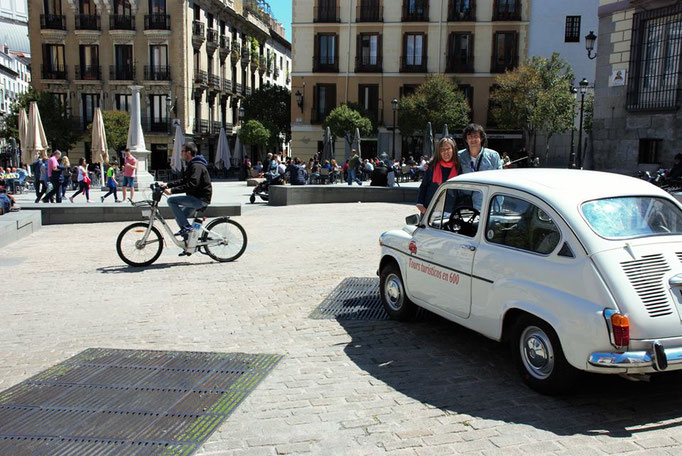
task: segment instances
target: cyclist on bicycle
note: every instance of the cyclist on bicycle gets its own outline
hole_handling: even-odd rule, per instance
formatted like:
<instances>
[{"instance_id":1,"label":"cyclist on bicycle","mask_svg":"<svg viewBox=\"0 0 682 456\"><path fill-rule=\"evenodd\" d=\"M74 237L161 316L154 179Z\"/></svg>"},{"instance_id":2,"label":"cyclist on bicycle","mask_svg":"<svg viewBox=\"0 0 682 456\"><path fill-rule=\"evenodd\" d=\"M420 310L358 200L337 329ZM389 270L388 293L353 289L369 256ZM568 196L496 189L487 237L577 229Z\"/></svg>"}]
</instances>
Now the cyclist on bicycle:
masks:
<instances>
[{"instance_id":1,"label":"cyclist on bicycle","mask_svg":"<svg viewBox=\"0 0 682 456\"><path fill-rule=\"evenodd\" d=\"M182 149L182 159L187 163L181 179L166 183L161 182L160 185L165 188L164 192L168 195L182 193L186 194L182 196L172 196L168 198L168 204L172 211L180 229L176 236L185 235L192 231L192 227L187 218L196 210L210 204L212 195L212 185L207 166L207 160L202 156L197 154L197 146L192 142L187 142Z\"/></svg>"}]
</instances>

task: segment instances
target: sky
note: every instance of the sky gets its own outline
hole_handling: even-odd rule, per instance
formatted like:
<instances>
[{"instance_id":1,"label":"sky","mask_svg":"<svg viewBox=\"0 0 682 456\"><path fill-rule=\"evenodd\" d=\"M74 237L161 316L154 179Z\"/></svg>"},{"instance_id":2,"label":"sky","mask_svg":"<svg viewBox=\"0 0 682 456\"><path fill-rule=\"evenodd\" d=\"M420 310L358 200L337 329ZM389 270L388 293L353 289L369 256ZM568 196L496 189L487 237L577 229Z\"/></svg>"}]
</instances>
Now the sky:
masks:
<instances>
[{"instance_id":1,"label":"sky","mask_svg":"<svg viewBox=\"0 0 682 456\"><path fill-rule=\"evenodd\" d=\"M292 10L292 0L267 0L270 6L273 14L277 20L283 24L286 30L286 37L288 41L291 41L291 32Z\"/></svg>"}]
</instances>

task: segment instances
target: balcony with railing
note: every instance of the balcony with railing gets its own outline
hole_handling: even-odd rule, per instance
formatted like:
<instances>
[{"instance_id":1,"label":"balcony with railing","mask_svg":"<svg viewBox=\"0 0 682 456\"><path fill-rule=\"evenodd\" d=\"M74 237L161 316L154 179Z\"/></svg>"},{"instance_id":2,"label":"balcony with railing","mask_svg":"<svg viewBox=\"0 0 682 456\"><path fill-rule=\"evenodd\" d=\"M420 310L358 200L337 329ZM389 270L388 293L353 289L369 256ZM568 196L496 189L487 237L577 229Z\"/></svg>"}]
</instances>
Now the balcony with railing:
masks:
<instances>
[{"instance_id":1,"label":"balcony with railing","mask_svg":"<svg viewBox=\"0 0 682 456\"><path fill-rule=\"evenodd\" d=\"M194 48L199 49L205 40L205 25L200 21L195 20L192 24L192 43Z\"/></svg>"},{"instance_id":2,"label":"balcony with railing","mask_svg":"<svg viewBox=\"0 0 682 456\"><path fill-rule=\"evenodd\" d=\"M219 50L220 60L224 60L231 51L231 42L229 37L225 36L220 36L219 41Z\"/></svg>"},{"instance_id":3,"label":"balcony with railing","mask_svg":"<svg viewBox=\"0 0 682 456\"><path fill-rule=\"evenodd\" d=\"M110 65L109 79L119 81L131 81L135 80L136 75L135 70L135 64L130 64L128 65Z\"/></svg>"},{"instance_id":4,"label":"balcony with railing","mask_svg":"<svg viewBox=\"0 0 682 456\"><path fill-rule=\"evenodd\" d=\"M520 0L495 0L494 3L492 21L521 21L521 7Z\"/></svg>"},{"instance_id":5,"label":"balcony with railing","mask_svg":"<svg viewBox=\"0 0 682 456\"><path fill-rule=\"evenodd\" d=\"M371 73L382 72L382 56L361 55L357 56L356 55L355 70L356 73L364 73L368 72Z\"/></svg>"},{"instance_id":6,"label":"balcony with railing","mask_svg":"<svg viewBox=\"0 0 682 456\"><path fill-rule=\"evenodd\" d=\"M456 56L448 55L446 62L446 73L474 73L474 59L473 55L467 56L465 59L460 56Z\"/></svg>"},{"instance_id":7,"label":"balcony with railing","mask_svg":"<svg viewBox=\"0 0 682 456\"><path fill-rule=\"evenodd\" d=\"M220 121L214 121L210 122L209 130L209 134L215 135L219 135L222 124Z\"/></svg>"},{"instance_id":8,"label":"balcony with railing","mask_svg":"<svg viewBox=\"0 0 682 456\"><path fill-rule=\"evenodd\" d=\"M170 81L171 73L170 66L152 65L145 65L144 70L144 77L146 81Z\"/></svg>"},{"instance_id":9,"label":"balcony with railing","mask_svg":"<svg viewBox=\"0 0 682 456\"><path fill-rule=\"evenodd\" d=\"M383 22L383 6L381 6L377 3L373 4L361 4L356 7L356 22Z\"/></svg>"},{"instance_id":10,"label":"balcony with railing","mask_svg":"<svg viewBox=\"0 0 682 456\"><path fill-rule=\"evenodd\" d=\"M327 116L328 116L329 112L319 112L314 106L311 110L311 124L316 125L321 124L325 121Z\"/></svg>"},{"instance_id":11,"label":"balcony with railing","mask_svg":"<svg viewBox=\"0 0 682 456\"><path fill-rule=\"evenodd\" d=\"M491 73L503 73L508 70L512 70L518 66L518 61L519 59L518 54L512 54L505 56L501 56L493 55L491 61Z\"/></svg>"},{"instance_id":12,"label":"balcony with railing","mask_svg":"<svg viewBox=\"0 0 682 456\"><path fill-rule=\"evenodd\" d=\"M145 15L145 30L170 30L170 15L166 14L160 14L151 14Z\"/></svg>"},{"instance_id":13,"label":"balcony with railing","mask_svg":"<svg viewBox=\"0 0 682 456\"><path fill-rule=\"evenodd\" d=\"M206 36L206 48L208 55L212 55L219 46L219 33L217 29L208 28Z\"/></svg>"},{"instance_id":14,"label":"balcony with railing","mask_svg":"<svg viewBox=\"0 0 682 456\"><path fill-rule=\"evenodd\" d=\"M328 56L313 56L313 72L323 72L338 73L339 69L339 57L336 55L331 56L327 55Z\"/></svg>"},{"instance_id":15,"label":"balcony with railing","mask_svg":"<svg viewBox=\"0 0 682 456\"><path fill-rule=\"evenodd\" d=\"M476 21L475 14L476 16L475 7L475 0L466 1L464 0L450 0L448 7L448 16L447 20L451 22L464 21Z\"/></svg>"},{"instance_id":16,"label":"balcony with railing","mask_svg":"<svg viewBox=\"0 0 682 456\"><path fill-rule=\"evenodd\" d=\"M227 78L223 78L222 81L222 91L228 93L232 93L233 87L232 82L231 80Z\"/></svg>"},{"instance_id":17,"label":"balcony with railing","mask_svg":"<svg viewBox=\"0 0 682 456\"><path fill-rule=\"evenodd\" d=\"M208 75L206 71L204 70L199 70L195 69L194 72L194 81L195 85L207 86L208 82Z\"/></svg>"},{"instance_id":18,"label":"balcony with railing","mask_svg":"<svg viewBox=\"0 0 682 456\"><path fill-rule=\"evenodd\" d=\"M234 93L237 95L242 95L243 93L243 85L240 83L235 83L233 84L234 88Z\"/></svg>"},{"instance_id":19,"label":"balcony with railing","mask_svg":"<svg viewBox=\"0 0 682 456\"><path fill-rule=\"evenodd\" d=\"M250 96L252 93L252 87L250 86L245 86L244 89L245 89L244 92L245 96Z\"/></svg>"},{"instance_id":20,"label":"balcony with railing","mask_svg":"<svg viewBox=\"0 0 682 456\"><path fill-rule=\"evenodd\" d=\"M66 30L66 21L64 15L48 14L41 14L40 19L41 29L52 30Z\"/></svg>"},{"instance_id":21,"label":"balcony with railing","mask_svg":"<svg viewBox=\"0 0 682 456\"><path fill-rule=\"evenodd\" d=\"M127 15L110 15L110 30L124 30L135 31L135 17Z\"/></svg>"},{"instance_id":22,"label":"balcony with railing","mask_svg":"<svg viewBox=\"0 0 682 456\"><path fill-rule=\"evenodd\" d=\"M144 132L153 133L170 133L170 123L168 119L162 118L144 117L142 120L142 127Z\"/></svg>"},{"instance_id":23,"label":"balcony with railing","mask_svg":"<svg viewBox=\"0 0 682 456\"><path fill-rule=\"evenodd\" d=\"M67 80L67 71L65 66L60 66L54 67L47 65L41 65L41 73L42 79L61 80Z\"/></svg>"},{"instance_id":24,"label":"balcony with railing","mask_svg":"<svg viewBox=\"0 0 682 456\"><path fill-rule=\"evenodd\" d=\"M427 72L427 64L428 56L402 56L400 63L400 72L407 73L420 73Z\"/></svg>"},{"instance_id":25,"label":"balcony with railing","mask_svg":"<svg viewBox=\"0 0 682 456\"><path fill-rule=\"evenodd\" d=\"M402 22L412 22L429 21L429 4L428 0L417 0L413 1L409 0L404 0L402 8Z\"/></svg>"},{"instance_id":26,"label":"balcony with railing","mask_svg":"<svg viewBox=\"0 0 682 456\"><path fill-rule=\"evenodd\" d=\"M200 119L195 119L194 122L193 129L193 133L196 135L204 134L208 134L209 130L209 122L208 120Z\"/></svg>"},{"instance_id":27,"label":"balcony with railing","mask_svg":"<svg viewBox=\"0 0 682 456\"><path fill-rule=\"evenodd\" d=\"M77 14L75 17L75 30L101 30L101 20L99 15L95 15Z\"/></svg>"},{"instance_id":28,"label":"balcony with railing","mask_svg":"<svg viewBox=\"0 0 682 456\"><path fill-rule=\"evenodd\" d=\"M101 80L101 66L95 65L75 65L75 80Z\"/></svg>"},{"instance_id":29,"label":"balcony with railing","mask_svg":"<svg viewBox=\"0 0 682 456\"><path fill-rule=\"evenodd\" d=\"M209 76L208 74L208 89L216 92L221 90L221 80L220 76L214 74L210 74Z\"/></svg>"},{"instance_id":30,"label":"balcony with railing","mask_svg":"<svg viewBox=\"0 0 682 456\"><path fill-rule=\"evenodd\" d=\"M340 6L319 6L314 8L314 22L319 23L336 23L340 22Z\"/></svg>"}]
</instances>

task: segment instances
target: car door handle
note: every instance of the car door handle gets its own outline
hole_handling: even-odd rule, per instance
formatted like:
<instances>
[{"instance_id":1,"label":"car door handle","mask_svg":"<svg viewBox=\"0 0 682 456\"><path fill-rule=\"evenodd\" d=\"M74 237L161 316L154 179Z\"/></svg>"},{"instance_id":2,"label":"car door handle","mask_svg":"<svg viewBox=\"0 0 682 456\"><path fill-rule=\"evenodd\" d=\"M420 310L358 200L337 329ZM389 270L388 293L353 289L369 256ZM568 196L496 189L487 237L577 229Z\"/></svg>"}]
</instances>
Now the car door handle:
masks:
<instances>
[{"instance_id":1,"label":"car door handle","mask_svg":"<svg viewBox=\"0 0 682 456\"><path fill-rule=\"evenodd\" d=\"M461 245L461 248L470 250L471 251L476 251L476 246L472 245L465 244Z\"/></svg>"}]
</instances>

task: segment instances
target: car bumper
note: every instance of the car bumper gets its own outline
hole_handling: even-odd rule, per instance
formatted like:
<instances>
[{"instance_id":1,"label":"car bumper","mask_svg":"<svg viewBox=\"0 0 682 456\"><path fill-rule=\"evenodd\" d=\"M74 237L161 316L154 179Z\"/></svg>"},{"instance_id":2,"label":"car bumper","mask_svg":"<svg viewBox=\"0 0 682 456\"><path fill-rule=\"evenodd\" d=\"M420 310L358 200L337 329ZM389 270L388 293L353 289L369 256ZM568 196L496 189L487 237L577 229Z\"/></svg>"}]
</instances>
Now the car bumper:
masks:
<instances>
[{"instance_id":1,"label":"car bumper","mask_svg":"<svg viewBox=\"0 0 682 456\"><path fill-rule=\"evenodd\" d=\"M682 369L682 347L663 347L658 341L654 341L651 345L650 349L640 351L618 352L594 352L589 356L588 361L590 365L603 368L644 368L643 370L649 370L662 371L669 368L678 369Z\"/></svg>"}]
</instances>

